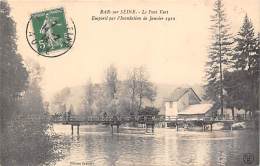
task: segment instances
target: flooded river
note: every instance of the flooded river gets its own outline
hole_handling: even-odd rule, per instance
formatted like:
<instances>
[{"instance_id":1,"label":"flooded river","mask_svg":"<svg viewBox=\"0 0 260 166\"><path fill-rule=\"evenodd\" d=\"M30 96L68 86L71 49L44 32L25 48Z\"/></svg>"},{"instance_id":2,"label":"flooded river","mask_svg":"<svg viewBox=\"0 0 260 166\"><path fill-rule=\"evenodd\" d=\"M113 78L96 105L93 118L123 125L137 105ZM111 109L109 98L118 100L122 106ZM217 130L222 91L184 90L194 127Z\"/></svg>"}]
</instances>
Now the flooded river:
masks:
<instances>
[{"instance_id":1,"label":"flooded river","mask_svg":"<svg viewBox=\"0 0 260 166\"><path fill-rule=\"evenodd\" d=\"M185 131L180 131L178 132L174 129L156 128L154 134L144 134L140 132L130 134L127 130L123 130L118 134L111 134L111 127L99 126L80 126L79 137L74 129L74 136L71 135L70 126L62 125L55 125L53 130L62 135L64 139L69 145L67 149L65 158L57 163L58 166L80 165L121 166L126 166L130 165L139 166L208 166L241 166L245 165L245 153L250 153L254 160L252 164L246 163L249 165L256 165L259 153L258 154L257 134L251 130L229 131L197 132Z\"/></svg>"}]
</instances>

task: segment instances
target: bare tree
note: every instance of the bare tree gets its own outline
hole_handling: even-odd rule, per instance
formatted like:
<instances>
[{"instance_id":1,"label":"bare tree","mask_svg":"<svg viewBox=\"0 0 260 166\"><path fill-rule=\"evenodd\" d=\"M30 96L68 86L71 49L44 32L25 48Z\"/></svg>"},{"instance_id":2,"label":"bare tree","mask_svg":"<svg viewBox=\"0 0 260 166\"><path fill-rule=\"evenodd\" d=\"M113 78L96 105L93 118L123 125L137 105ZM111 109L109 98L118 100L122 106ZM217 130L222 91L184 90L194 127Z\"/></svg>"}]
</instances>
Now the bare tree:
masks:
<instances>
[{"instance_id":1,"label":"bare tree","mask_svg":"<svg viewBox=\"0 0 260 166\"><path fill-rule=\"evenodd\" d=\"M111 98L109 99L115 99L115 96L117 92L118 81L117 74L117 69L114 67L116 66L110 65L107 70L106 73L105 84L108 96L109 97Z\"/></svg>"},{"instance_id":2,"label":"bare tree","mask_svg":"<svg viewBox=\"0 0 260 166\"><path fill-rule=\"evenodd\" d=\"M94 87L91 80L89 80L86 85L85 90L86 90L84 104L84 108L86 112L87 113L91 115L93 114L93 110L92 107L95 99L93 98L95 98L94 93L95 93L94 91Z\"/></svg>"},{"instance_id":3,"label":"bare tree","mask_svg":"<svg viewBox=\"0 0 260 166\"><path fill-rule=\"evenodd\" d=\"M107 96L106 101L106 103L108 103L106 110L112 114L113 115L115 115L117 112L118 99L117 95L118 89L118 82L119 84L117 70L114 65L110 65L106 71L105 84L105 92Z\"/></svg>"},{"instance_id":4,"label":"bare tree","mask_svg":"<svg viewBox=\"0 0 260 166\"><path fill-rule=\"evenodd\" d=\"M142 109L144 100L145 99L149 100L152 104L155 99L156 93L156 89L154 85L149 80L149 75L145 68L146 67L140 66L142 67L135 68L131 71L127 80L127 87L130 94L131 107L131 111L135 112L136 113Z\"/></svg>"},{"instance_id":5,"label":"bare tree","mask_svg":"<svg viewBox=\"0 0 260 166\"><path fill-rule=\"evenodd\" d=\"M144 67L142 66L138 68L137 76L138 84L137 92L139 101L138 111L140 111L142 109L143 101L144 98L148 99L152 104L155 99L156 93L156 89L153 85L152 82L149 81L149 77L148 73Z\"/></svg>"},{"instance_id":6,"label":"bare tree","mask_svg":"<svg viewBox=\"0 0 260 166\"><path fill-rule=\"evenodd\" d=\"M137 78L138 72L138 68L132 68L134 69L130 71L128 75L128 77L126 81L126 87L129 92L128 92L130 95L130 113L132 113L136 112L137 106L137 99L136 101L137 95L137 90L138 82Z\"/></svg>"}]
</instances>

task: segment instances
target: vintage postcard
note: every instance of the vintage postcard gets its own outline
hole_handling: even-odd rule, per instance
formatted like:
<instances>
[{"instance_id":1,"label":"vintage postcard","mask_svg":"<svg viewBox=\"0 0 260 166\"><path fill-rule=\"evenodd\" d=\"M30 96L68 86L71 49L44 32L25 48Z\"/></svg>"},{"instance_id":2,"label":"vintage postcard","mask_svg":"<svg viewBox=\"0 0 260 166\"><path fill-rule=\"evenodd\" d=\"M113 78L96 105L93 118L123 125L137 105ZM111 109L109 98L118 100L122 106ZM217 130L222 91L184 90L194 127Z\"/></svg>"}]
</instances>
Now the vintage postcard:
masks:
<instances>
[{"instance_id":1,"label":"vintage postcard","mask_svg":"<svg viewBox=\"0 0 260 166\"><path fill-rule=\"evenodd\" d=\"M80 0L0 0L0 166L123 166L259 166L260 74L260 0Z\"/></svg>"}]
</instances>

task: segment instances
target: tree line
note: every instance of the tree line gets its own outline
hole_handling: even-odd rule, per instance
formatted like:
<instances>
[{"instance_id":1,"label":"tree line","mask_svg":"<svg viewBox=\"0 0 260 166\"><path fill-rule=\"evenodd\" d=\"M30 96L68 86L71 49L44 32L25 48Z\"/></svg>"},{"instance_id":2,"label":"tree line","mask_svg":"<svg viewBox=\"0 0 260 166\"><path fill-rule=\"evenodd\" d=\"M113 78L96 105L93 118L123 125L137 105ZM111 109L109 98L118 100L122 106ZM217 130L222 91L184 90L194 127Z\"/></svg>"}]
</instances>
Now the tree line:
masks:
<instances>
[{"instance_id":1,"label":"tree line","mask_svg":"<svg viewBox=\"0 0 260 166\"><path fill-rule=\"evenodd\" d=\"M108 116L136 116L146 109L152 110L153 113L159 112L157 108L154 107L154 102L157 94L156 90L156 86L149 80L149 74L144 66L136 67L129 70L127 74L127 78L123 80L120 79L118 75L118 69L114 65L110 65L104 72L104 77L102 83L93 83L90 78L85 85L80 89L84 91L82 98L81 96L80 101L80 105L77 109L78 113L86 117L90 116L95 115L103 116L105 114ZM54 98L52 102L52 109L57 115L61 116L66 112L70 112L71 115L75 114L73 104L69 105L70 101L70 96L73 96L72 88L66 87L54 95Z\"/></svg>"},{"instance_id":2,"label":"tree line","mask_svg":"<svg viewBox=\"0 0 260 166\"><path fill-rule=\"evenodd\" d=\"M223 112L224 108L228 108L232 109L232 114L234 119L234 109L243 109L251 114L251 117L254 117L255 111L259 109L259 87L260 83L259 72L259 60L260 56L259 49L260 33L255 33L253 24L248 15L245 14L242 25L236 35L232 35L230 32L230 25L227 18L222 0L216 0L213 9L213 14L211 17L212 24L210 28L212 36L212 41L208 50L208 60L206 64L206 77L207 81L206 88L206 99L214 101L214 107L221 110L221 115L223 118Z\"/></svg>"},{"instance_id":3,"label":"tree line","mask_svg":"<svg viewBox=\"0 0 260 166\"><path fill-rule=\"evenodd\" d=\"M0 20L1 24L0 29L0 121L0 165L6 166L7 165L47 165L55 163L59 158L63 156L60 150L61 150L62 145L56 135L52 132L50 132L51 127L48 114L46 111L45 103L43 101L39 84L41 80L42 69L38 64L31 60L25 62L17 51L16 39L16 26L10 14L10 7L6 1L0 1Z\"/></svg>"},{"instance_id":4,"label":"tree line","mask_svg":"<svg viewBox=\"0 0 260 166\"><path fill-rule=\"evenodd\" d=\"M83 112L87 115L103 115L104 113L111 116L117 115L126 116L132 115L136 115L146 107L144 106L152 106L156 96L156 88L154 84L149 80L149 75L147 71L143 66L134 68L128 72L127 78L124 80L119 80L117 68L113 65L110 65L105 72L105 77L103 82L99 84L93 84L90 79L85 86L85 96L82 101L82 106Z\"/></svg>"}]
</instances>

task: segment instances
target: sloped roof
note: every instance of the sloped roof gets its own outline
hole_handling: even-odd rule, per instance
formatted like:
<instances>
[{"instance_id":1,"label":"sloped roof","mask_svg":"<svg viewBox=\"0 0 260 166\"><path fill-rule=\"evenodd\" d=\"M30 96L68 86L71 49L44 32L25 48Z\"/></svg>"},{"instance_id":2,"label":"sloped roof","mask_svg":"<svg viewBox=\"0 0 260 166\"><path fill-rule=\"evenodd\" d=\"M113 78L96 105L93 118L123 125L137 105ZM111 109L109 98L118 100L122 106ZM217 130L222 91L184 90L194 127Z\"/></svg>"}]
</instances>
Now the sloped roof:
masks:
<instances>
[{"instance_id":1,"label":"sloped roof","mask_svg":"<svg viewBox=\"0 0 260 166\"><path fill-rule=\"evenodd\" d=\"M178 101L187 91L188 93L189 88L178 88L174 90L173 93L171 93L170 97L165 100L167 101Z\"/></svg>"},{"instance_id":2,"label":"sloped roof","mask_svg":"<svg viewBox=\"0 0 260 166\"><path fill-rule=\"evenodd\" d=\"M193 104L195 105L191 105L187 107L184 111L178 113L178 115L191 115L200 114L204 114L209 111L212 107L214 105L210 104Z\"/></svg>"},{"instance_id":3,"label":"sloped roof","mask_svg":"<svg viewBox=\"0 0 260 166\"><path fill-rule=\"evenodd\" d=\"M186 93L190 90L193 91L196 96L199 100L200 102L201 100L197 95L192 88L178 88L176 89L175 89L171 95L170 96L170 97L165 99L165 101L173 101L173 102L177 101Z\"/></svg>"}]
</instances>

